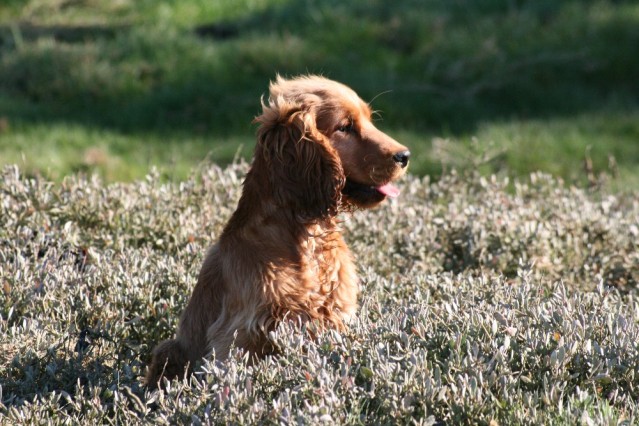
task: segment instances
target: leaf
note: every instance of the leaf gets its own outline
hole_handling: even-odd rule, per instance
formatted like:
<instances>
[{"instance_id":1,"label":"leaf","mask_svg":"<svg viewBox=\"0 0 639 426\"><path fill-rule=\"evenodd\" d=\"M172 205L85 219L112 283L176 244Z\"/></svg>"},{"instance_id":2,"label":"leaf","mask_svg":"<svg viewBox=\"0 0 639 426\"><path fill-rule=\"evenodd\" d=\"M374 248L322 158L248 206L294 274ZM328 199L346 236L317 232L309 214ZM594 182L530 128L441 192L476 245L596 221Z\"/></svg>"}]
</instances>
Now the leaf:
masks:
<instances>
[{"instance_id":1,"label":"leaf","mask_svg":"<svg viewBox=\"0 0 639 426\"><path fill-rule=\"evenodd\" d=\"M360 372L365 379L371 379L374 375L373 371L369 368L365 366L363 366L360 368Z\"/></svg>"}]
</instances>

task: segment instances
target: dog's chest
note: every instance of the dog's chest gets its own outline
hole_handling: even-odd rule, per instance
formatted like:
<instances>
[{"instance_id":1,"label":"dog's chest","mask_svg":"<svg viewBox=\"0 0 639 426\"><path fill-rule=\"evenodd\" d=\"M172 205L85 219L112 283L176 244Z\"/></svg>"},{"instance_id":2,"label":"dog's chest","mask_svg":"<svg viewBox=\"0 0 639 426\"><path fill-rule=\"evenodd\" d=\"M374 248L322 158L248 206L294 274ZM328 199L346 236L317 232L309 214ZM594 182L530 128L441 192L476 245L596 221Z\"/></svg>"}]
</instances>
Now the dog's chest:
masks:
<instances>
[{"instance_id":1,"label":"dog's chest","mask_svg":"<svg viewBox=\"0 0 639 426\"><path fill-rule=\"evenodd\" d=\"M338 235L334 233L330 233L317 236L310 237L305 241L303 246L305 254L304 258L305 268L307 270L309 278L315 283L315 292L319 294L328 295L339 285L340 276L339 272L341 267L340 255L340 240Z\"/></svg>"}]
</instances>

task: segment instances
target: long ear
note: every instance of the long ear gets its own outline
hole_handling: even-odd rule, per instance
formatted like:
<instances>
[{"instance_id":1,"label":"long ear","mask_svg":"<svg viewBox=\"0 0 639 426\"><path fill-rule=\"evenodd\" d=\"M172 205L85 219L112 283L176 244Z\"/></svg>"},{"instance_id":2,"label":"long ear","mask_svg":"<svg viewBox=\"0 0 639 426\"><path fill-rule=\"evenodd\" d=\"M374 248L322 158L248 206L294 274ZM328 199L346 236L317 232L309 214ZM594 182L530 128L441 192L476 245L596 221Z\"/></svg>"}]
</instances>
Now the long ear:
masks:
<instances>
[{"instance_id":1,"label":"long ear","mask_svg":"<svg viewBox=\"0 0 639 426\"><path fill-rule=\"evenodd\" d=\"M268 180L267 184L276 203L280 207L286 209L303 221L323 219L336 215L341 198L341 193L345 180L344 173L338 155L325 136L317 130L313 108L288 101L281 96L263 105L263 114L256 118L256 122L260 123L253 167L265 169Z\"/></svg>"}]
</instances>

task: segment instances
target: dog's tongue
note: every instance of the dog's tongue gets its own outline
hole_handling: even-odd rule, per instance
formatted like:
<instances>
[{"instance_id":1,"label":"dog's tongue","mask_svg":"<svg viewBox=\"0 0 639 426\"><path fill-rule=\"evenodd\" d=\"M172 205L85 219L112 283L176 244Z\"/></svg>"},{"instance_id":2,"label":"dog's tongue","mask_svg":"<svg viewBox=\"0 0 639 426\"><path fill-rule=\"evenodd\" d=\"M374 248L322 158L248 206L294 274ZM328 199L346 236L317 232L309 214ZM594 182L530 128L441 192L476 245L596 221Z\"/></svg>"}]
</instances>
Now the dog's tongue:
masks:
<instances>
[{"instance_id":1,"label":"dog's tongue","mask_svg":"<svg viewBox=\"0 0 639 426\"><path fill-rule=\"evenodd\" d=\"M400 190L396 187L390 183L386 184L375 188L377 191L387 196L392 198L396 197L400 194Z\"/></svg>"}]
</instances>

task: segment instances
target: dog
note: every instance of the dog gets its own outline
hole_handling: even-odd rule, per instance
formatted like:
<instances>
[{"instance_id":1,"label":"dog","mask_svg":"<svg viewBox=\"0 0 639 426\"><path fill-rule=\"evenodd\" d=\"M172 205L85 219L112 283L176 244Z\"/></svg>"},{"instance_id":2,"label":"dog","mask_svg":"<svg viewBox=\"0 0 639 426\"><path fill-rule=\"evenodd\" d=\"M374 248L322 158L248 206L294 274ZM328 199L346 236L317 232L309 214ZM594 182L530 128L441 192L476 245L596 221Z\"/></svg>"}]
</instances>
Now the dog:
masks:
<instances>
[{"instance_id":1,"label":"dog","mask_svg":"<svg viewBox=\"0 0 639 426\"><path fill-rule=\"evenodd\" d=\"M219 360L226 359L233 344L258 358L274 351L267 334L283 321L315 322L320 329L331 328L343 330L357 309L358 282L352 256L341 234L337 217L340 212L377 206L387 198L399 196L399 190L393 183L405 173L410 158L410 150L373 126L371 108L349 87L321 76L305 76L289 79L278 76L270 85L270 97L262 104L263 112L253 121L259 124L254 157L244 182L238 206L221 234L218 242L209 249L190 300L181 318L176 337L162 342L153 350L151 363L147 371L146 385L156 387L163 377L169 379L187 374L202 357L212 354Z\"/></svg>"}]
</instances>

